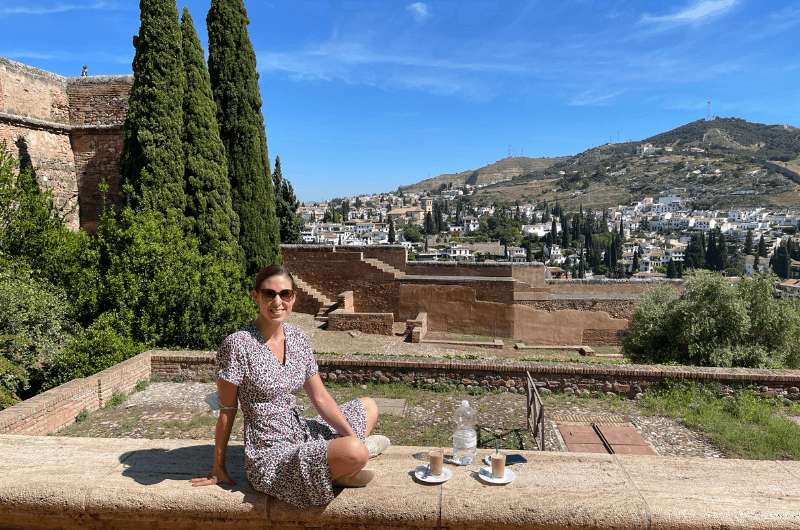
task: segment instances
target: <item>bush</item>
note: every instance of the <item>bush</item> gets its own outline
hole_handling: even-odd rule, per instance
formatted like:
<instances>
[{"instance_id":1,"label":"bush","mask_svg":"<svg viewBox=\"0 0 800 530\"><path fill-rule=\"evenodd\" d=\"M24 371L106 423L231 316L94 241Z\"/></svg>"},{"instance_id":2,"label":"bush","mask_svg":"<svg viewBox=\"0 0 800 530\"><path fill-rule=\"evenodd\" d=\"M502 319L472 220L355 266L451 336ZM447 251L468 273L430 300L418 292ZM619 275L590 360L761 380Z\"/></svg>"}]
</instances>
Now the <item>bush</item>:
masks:
<instances>
[{"instance_id":1,"label":"bush","mask_svg":"<svg viewBox=\"0 0 800 530\"><path fill-rule=\"evenodd\" d=\"M798 367L798 355L793 347L800 337L800 311L796 302L776 298L774 292L775 276L757 276L751 279L743 279L736 287L719 274L699 270L688 279L684 295L680 297L669 287L659 287L645 294L635 312L622 350L636 362L678 363L704 366L771 367Z\"/></svg>"},{"instance_id":2,"label":"bush","mask_svg":"<svg viewBox=\"0 0 800 530\"><path fill-rule=\"evenodd\" d=\"M26 397L36 392L43 381L43 366L62 352L68 335L72 327L67 317L69 307L63 292L46 281L36 278L26 263L20 260L9 260L0 258L0 335L0 356L6 360L0 365L2 385L12 396Z\"/></svg>"},{"instance_id":3,"label":"bush","mask_svg":"<svg viewBox=\"0 0 800 530\"><path fill-rule=\"evenodd\" d=\"M103 279L97 303L107 311L112 311L130 338L141 344L169 347L214 348L228 335L254 316L254 306L245 289L240 265L234 261L201 254L196 240L185 236L179 220L169 219L150 211L136 212L125 208L118 218L108 215L102 221L95 242L101 262L100 274Z\"/></svg>"},{"instance_id":4,"label":"bush","mask_svg":"<svg viewBox=\"0 0 800 530\"><path fill-rule=\"evenodd\" d=\"M129 331L114 313L108 312L100 316L92 325L76 334L71 340L63 352L53 358L46 368L45 390L67 382L73 379L86 377L101 371L144 351L145 347L129 338Z\"/></svg>"}]
</instances>

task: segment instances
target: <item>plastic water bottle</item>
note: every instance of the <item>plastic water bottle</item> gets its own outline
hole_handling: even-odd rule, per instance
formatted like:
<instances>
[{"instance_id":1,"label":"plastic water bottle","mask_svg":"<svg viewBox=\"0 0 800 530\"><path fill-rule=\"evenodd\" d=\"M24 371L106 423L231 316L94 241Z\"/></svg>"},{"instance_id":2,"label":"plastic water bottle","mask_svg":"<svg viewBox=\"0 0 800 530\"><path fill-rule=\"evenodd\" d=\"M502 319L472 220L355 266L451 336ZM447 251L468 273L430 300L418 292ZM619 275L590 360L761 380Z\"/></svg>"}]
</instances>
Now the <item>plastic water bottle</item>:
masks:
<instances>
[{"instance_id":1,"label":"plastic water bottle","mask_svg":"<svg viewBox=\"0 0 800 530\"><path fill-rule=\"evenodd\" d=\"M475 428L477 417L477 413L475 409L471 407L467 400L463 400L460 406L455 410L454 419L455 429L453 435L453 462L459 465L469 465L474 459L476 454L477 438L477 434Z\"/></svg>"}]
</instances>

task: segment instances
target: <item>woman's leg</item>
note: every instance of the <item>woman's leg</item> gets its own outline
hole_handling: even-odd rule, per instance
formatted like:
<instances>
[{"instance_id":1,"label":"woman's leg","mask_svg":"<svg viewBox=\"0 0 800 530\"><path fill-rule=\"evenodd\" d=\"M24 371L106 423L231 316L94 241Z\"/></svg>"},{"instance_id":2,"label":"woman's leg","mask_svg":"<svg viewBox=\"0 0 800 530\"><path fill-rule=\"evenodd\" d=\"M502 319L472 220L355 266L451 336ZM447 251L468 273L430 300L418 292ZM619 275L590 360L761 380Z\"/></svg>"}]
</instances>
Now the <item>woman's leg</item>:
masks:
<instances>
[{"instance_id":1,"label":"woman's leg","mask_svg":"<svg viewBox=\"0 0 800 530\"><path fill-rule=\"evenodd\" d=\"M363 405L366 413L366 426L364 435L369 436L377 423L379 412L376 402L371 397L363 397L359 398Z\"/></svg>"},{"instance_id":2,"label":"woman's leg","mask_svg":"<svg viewBox=\"0 0 800 530\"><path fill-rule=\"evenodd\" d=\"M333 439L328 442L327 451L327 461L329 468L330 476L333 481L356 474L363 469L367 462L369 457L368 451L362 442L356 436L347 436Z\"/></svg>"}]
</instances>

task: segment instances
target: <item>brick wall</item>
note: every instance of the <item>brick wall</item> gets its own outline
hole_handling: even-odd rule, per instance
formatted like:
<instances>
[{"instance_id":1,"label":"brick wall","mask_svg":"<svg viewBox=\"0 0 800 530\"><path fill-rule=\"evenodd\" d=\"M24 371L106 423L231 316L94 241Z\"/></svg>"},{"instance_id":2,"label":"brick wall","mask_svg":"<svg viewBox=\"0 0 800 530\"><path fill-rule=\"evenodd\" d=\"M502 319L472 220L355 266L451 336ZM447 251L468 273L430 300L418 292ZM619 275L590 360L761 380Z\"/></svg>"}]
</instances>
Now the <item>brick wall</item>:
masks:
<instances>
[{"instance_id":1,"label":"brick wall","mask_svg":"<svg viewBox=\"0 0 800 530\"><path fill-rule=\"evenodd\" d=\"M151 376L153 380L172 381L216 381L215 359L216 352L208 352L176 351L175 352L155 350L151 352Z\"/></svg>"},{"instance_id":2,"label":"brick wall","mask_svg":"<svg viewBox=\"0 0 800 530\"><path fill-rule=\"evenodd\" d=\"M106 200L111 204L118 204L122 198L122 192L120 184L120 158L123 142L122 129L77 129L72 131L70 138L75 164L80 210L80 226L89 232L94 232L102 209L102 195L99 189L99 184L104 181L109 185Z\"/></svg>"},{"instance_id":3,"label":"brick wall","mask_svg":"<svg viewBox=\"0 0 800 530\"><path fill-rule=\"evenodd\" d=\"M68 78L66 85L66 89L69 100L69 116L70 124L74 126L119 126L123 124L128 110L128 99L133 80L133 76L97 76L99 77L75 78Z\"/></svg>"},{"instance_id":4,"label":"brick wall","mask_svg":"<svg viewBox=\"0 0 800 530\"><path fill-rule=\"evenodd\" d=\"M360 252L340 251L333 252L332 248L318 247L314 248L285 246L283 250L284 263L290 270L332 300L336 300L339 293L353 290L355 311L365 313L392 313L397 317L399 293L399 284L392 274L386 273L362 261Z\"/></svg>"},{"instance_id":5,"label":"brick wall","mask_svg":"<svg viewBox=\"0 0 800 530\"><path fill-rule=\"evenodd\" d=\"M7 114L63 124L69 124L69 106L65 79L61 76L6 59L0 57L0 112Z\"/></svg>"},{"instance_id":6,"label":"brick wall","mask_svg":"<svg viewBox=\"0 0 800 530\"><path fill-rule=\"evenodd\" d=\"M678 291L682 291L683 285L683 280L624 280L608 279L604 280L547 280L546 285L553 294L585 295L614 296L627 295L636 297L641 295L649 289L657 285L666 283L675 287Z\"/></svg>"},{"instance_id":7,"label":"brick wall","mask_svg":"<svg viewBox=\"0 0 800 530\"><path fill-rule=\"evenodd\" d=\"M601 311L607 312L612 318L631 320L636 304L636 300L547 300L543 301L519 301L516 303L549 312L562 310Z\"/></svg>"},{"instance_id":8,"label":"brick wall","mask_svg":"<svg viewBox=\"0 0 800 530\"><path fill-rule=\"evenodd\" d=\"M0 412L0 433L7 433L33 435L43 435L51 433L74 422L77 415L84 410L91 412L101 407L110 400L115 393L125 394L130 393L138 382L150 378L150 352L145 352L87 378L74 380L42 393Z\"/></svg>"},{"instance_id":9,"label":"brick wall","mask_svg":"<svg viewBox=\"0 0 800 530\"><path fill-rule=\"evenodd\" d=\"M103 178L110 186L107 198L113 204L121 199L120 184L120 159L122 148L122 129L128 106L128 96L132 82L132 76L75 78L67 78L0 58L0 141L4 141L19 158L19 149L15 144L20 137L24 138L41 187L53 191L56 204L62 211L70 228L76 229L80 226L92 231L96 225L100 203L98 184Z\"/></svg>"},{"instance_id":10,"label":"brick wall","mask_svg":"<svg viewBox=\"0 0 800 530\"><path fill-rule=\"evenodd\" d=\"M413 275L444 276L468 276L491 277L512 277L512 265L509 263L470 263L448 262L408 262L406 273Z\"/></svg>"},{"instance_id":11,"label":"brick wall","mask_svg":"<svg viewBox=\"0 0 800 530\"><path fill-rule=\"evenodd\" d=\"M681 380L718 383L727 388L755 387L764 396L783 395L794 400L800 400L800 374L783 370L702 367L634 365L591 365L563 363L553 364L525 362L504 364L482 361L447 361L431 360L419 361L354 358L335 358L320 356L317 360L323 379L359 384L386 381L410 383L425 387L443 384L459 384L521 392L525 384L526 371L530 373L537 386L555 391L563 391L567 389L615 393L631 397L662 380ZM172 374L179 374L178 380L214 381L214 352L177 352L151 351L153 379L169 380Z\"/></svg>"},{"instance_id":12,"label":"brick wall","mask_svg":"<svg viewBox=\"0 0 800 530\"><path fill-rule=\"evenodd\" d=\"M328 314L327 330L338 331L356 330L365 333L383 335L393 335L394 314L390 313L349 313L342 310L336 310Z\"/></svg>"},{"instance_id":13,"label":"brick wall","mask_svg":"<svg viewBox=\"0 0 800 530\"><path fill-rule=\"evenodd\" d=\"M18 121L4 120L0 119L0 143L5 143L6 147L19 160L21 148L25 149L30 157L40 188L52 190L56 207L65 215L65 222L71 229L77 229L79 225L79 192L76 180L75 162L68 133L64 130L41 127L32 127Z\"/></svg>"}]
</instances>

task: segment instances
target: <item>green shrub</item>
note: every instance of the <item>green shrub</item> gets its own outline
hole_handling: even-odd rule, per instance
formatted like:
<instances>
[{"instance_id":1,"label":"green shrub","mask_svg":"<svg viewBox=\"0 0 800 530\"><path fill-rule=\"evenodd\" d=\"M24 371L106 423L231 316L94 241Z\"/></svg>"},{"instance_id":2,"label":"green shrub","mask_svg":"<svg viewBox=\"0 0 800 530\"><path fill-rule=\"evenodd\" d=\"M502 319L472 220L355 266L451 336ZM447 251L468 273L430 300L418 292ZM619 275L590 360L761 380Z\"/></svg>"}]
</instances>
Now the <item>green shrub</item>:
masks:
<instances>
[{"instance_id":1,"label":"green shrub","mask_svg":"<svg viewBox=\"0 0 800 530\"><path fill-rule=\"evenodd\" d=\"M146 347L137 343L129 337L130 331L117 317L114 313L108 312L100 316L91 326L79 332L72 338L63 352L53 358L46 368L46 380L43 388L51 388L67 382L73 379L87 377L121 362L143 351Z\"/></svg>"},{"instance_id":2,"label":"green shrub","mask_svg":"<svg viewBox=\"0 0 800 530\"><path fill-rule=\"evenodd\" d=\"M254 307L245 290L240 265L236 262L201 254L196 240L185 236L179 219L169 219L150 211L135 212L125 208L118 219L110 215L104 218L96 239L101 262L102 290L98 297L100 307L113 311L132 339L141 344L195 348L214 348L226 336L254 316Z\"/></svg>"},{"instance_id":3,"label":"green shrub","mask_svg":"<svg viewBox=\"0 0 800 530\"><path fill-rule=\"evenodd\" d=\"M67 318L69 307L63 292L46 281L36 278L26 263L20 260L0 260L0 338L0 357L6 360L0 365L2 386L13 395L25 398L39 390L43 380L43 367L63 351L71 326Z\"/></svg>"},{"instance_id":4,"label":"green shrub","mask_svg":"<svg viewBox=\"0 0 800 530\"><path fill-rule=\"evenodd\" d=\"M697 271L688 279L683 296L679 297L670 287L659 287L645 294L635 312L623 345L623 352L637 362L675 363L705 366L770 367L795 367L799 364L795 346L800 336L800 311L796 302L779 299L774 294L774 276L757 276L751 279L743 279L736 287L721 275L705 271Z\"/></svg>"}]
</instances>

